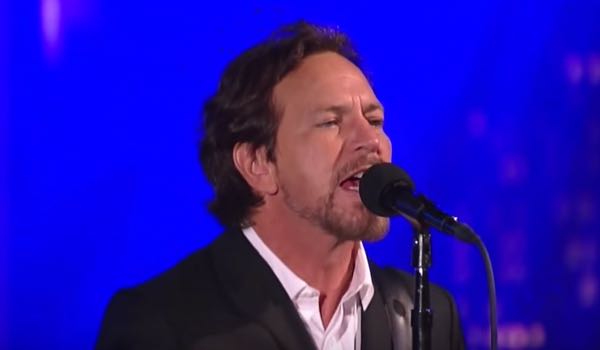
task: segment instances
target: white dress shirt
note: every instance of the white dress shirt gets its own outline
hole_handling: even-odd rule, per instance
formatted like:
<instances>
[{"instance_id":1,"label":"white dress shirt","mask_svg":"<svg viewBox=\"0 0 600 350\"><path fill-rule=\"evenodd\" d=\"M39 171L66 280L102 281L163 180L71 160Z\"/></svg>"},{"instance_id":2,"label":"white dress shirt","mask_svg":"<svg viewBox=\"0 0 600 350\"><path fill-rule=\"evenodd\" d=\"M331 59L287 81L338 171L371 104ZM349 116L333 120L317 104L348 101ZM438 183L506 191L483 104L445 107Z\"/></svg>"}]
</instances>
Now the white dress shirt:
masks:
<instances>
[{"instance_id":1,"label":"white dress shirt","mask_svg":"<svg viewBox=\"0 0 600 350\"><path fill-rule=\"evenodd\" d=\"M244 235L267 263L282 285L295 306L301 318L319 350L345 350L360 349L361 314L362 310L366 310L374 294L374 289L364 247L360 241L356 257L352 278L348 288L342 297L327 328L324 327L321 317L319 303L319 291L310 286L287 267L269 248L261 239L253 228L249 227L242 230Z\"/></svg>"}]
</instances>

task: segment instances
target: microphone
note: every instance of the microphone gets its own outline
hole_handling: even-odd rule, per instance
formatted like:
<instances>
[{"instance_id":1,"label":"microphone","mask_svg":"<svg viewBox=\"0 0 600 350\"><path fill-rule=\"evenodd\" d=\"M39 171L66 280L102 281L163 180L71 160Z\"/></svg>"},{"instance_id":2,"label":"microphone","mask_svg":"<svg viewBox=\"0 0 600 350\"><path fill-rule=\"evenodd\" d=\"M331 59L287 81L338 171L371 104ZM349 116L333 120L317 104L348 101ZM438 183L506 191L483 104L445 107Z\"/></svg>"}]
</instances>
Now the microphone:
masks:
<instances>
[{"instance_id":1,"label":"microphone","mask_svg":"<svg viewBox=\"0 0 600 350\"><path fill-rule=\"evenodd\" d=\"M370 211L379 216L389 217L396 215L402 215L421 224L429 226L441 232L448 234L468 243L477 243L477 237L470 227L457 221L457 219L443 212L424 196L414 194L414 185L408 174L398 167L390 163L381 163L372 166L363 174L359 184L359 191L362 202Z\"/></svg>"},{"instance_id":2,"label":"microphone","mask_svg":"<svg viewBox=\"0 0 600 350\"><path fill-rule=\"evenodd\" d=\"M424 196L414 194L414 185L408 174L398 167L390 163L381 163L372 166L364 173L359 183L359 191L362 202L374 214L387 217L401 214L414 224L414 220L420 225L430 226L442 232L455 237L465 242L474 244L479 250L484 260L488 287L490 327L490 342L492 350L497 350L497 333L496 298L495 285L491 260L485 246L477 234L468 226L457 221L457 219L446 214L440 210ZM424 295L428 298L428 292L424 292L428 283L426 272L427 268L425 262L430 263L430 246L422 239L423 233L416 231L421 238L415 240L417 256L415 267L416 276L415 289L415 305L428 307L429 302L424 304ZM423 312L420 308L415 307L413 311L417 317L413 325L413 341L417 340L420 345L424 340L424 333L426 329Z\"/></svg>"}]
</instances>

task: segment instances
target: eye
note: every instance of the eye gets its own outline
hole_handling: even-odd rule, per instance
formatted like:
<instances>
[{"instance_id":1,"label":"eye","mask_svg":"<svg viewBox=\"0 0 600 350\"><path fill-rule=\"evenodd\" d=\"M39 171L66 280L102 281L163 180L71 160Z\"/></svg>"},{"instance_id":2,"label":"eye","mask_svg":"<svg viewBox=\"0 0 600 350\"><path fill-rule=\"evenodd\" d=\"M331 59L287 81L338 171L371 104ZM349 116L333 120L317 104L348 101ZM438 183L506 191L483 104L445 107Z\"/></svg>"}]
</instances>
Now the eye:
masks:
<instances>
[{"instance_id":1,"label":"eye","mask_svg":"<svg viewBox=\"0 0 600 350\"><path fill-rule=\"evenodd\" d=\"M338 118L334 118L325 121L318 124L319 127L323 127L327 128L330 127L339 126L340 122L340 119Z\"/></svg>"},{"instance_id":2,"label":"eye","mask_svg":"<svg viewBox=\"0 0 600 350\"><path fill-rule=\"evenodd\" d=\"M369 124L373 126L378 128L382 128L384 124L384 119L379 117L374 117L368 119Z\"/></svg>"}]
</instances>

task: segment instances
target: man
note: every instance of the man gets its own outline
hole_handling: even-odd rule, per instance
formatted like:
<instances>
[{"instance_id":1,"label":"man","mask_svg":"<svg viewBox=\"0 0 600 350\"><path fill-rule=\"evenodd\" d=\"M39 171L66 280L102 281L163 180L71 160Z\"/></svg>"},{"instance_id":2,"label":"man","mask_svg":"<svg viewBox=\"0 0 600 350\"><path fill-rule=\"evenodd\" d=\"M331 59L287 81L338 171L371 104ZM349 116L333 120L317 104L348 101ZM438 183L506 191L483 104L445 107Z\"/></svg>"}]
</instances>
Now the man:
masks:
<instances>
[{"instance_id":1,"label":"man","mask_svg":"<svg viewBox=\"0 0 600 350\"><path fill-rule=\"evenodd\" d=\"M391 269L383 270L368 262L361 241L380 240L388 230L388 219L371 214L362 204L358 192L358 181L364 171L374 164L391 160L391 144L383 129L383 108L359 67L358 58L348 40L342 33L301 22L284 29L265 42L250 49L233 61L224 72L216 94L206 102L204 113L204 137L200 146L200 156L205 173L215 189L215 199L210 209L228 230L211 244L153 280L140 286L118 292L108 306L96 349L411 349L411 334L409 316L412 305L412 288L409 275ZM431 291L434 313L433 349L462 349L463 342L456 310L451 297L435 286Z\"/></svg>"}]
</instances>

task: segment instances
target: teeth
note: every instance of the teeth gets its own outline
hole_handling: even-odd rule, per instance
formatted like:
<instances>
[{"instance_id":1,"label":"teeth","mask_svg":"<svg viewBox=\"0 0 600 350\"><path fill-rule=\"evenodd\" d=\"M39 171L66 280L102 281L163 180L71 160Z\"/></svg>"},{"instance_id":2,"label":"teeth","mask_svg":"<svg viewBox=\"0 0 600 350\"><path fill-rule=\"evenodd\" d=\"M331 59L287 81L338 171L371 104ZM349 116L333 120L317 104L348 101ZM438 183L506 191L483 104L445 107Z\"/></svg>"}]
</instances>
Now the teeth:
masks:
<instances>
[{"instance_id":1,"label":"teeth","mask_svg":"<svg viewBox=\"0 0 600 350\"><path fill-rule=\"evenodd\" d=\"M361 179L364 173L365 172L361 172L357 173L354 177L359 178L357 179Z\"/></svg>"}]
</instances>

